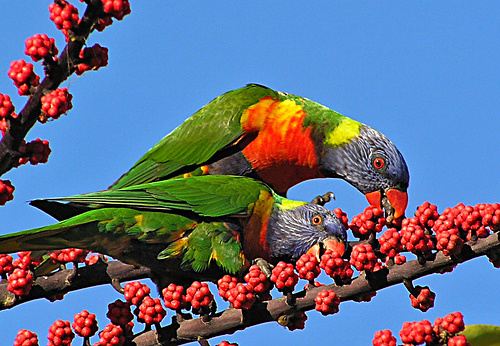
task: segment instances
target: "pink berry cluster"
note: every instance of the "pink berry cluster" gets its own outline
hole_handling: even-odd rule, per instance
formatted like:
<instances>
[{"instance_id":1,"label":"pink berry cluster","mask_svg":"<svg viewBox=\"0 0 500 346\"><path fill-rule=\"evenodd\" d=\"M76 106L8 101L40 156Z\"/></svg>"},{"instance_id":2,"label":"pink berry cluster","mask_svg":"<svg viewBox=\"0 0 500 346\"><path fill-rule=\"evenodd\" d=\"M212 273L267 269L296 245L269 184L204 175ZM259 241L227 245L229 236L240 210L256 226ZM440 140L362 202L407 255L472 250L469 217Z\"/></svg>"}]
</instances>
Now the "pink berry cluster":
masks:
<instances>
[{"instance_id":1,"label":"pink berry cluster","mask_svg":"<svg viewBox=\"0 0 500 346\"><path fill-rule=\"evenodd\" d=\"M8 255L0 258L0 263L5 263L1 270L3 272L2 276L8 275L7 280L8 284L6 289L18 296L28 295L31 290L34 280L32 269L33 268L40 263L41 259L33 259L31 256L31 252L19 252L16 260L12 261L12 257Z\"/></svg>"},{"instance_id":2,"label":"pink berry cluster","mask_svg":"<svg viewBox=\"0 0 500 346\"><path fill-rule=\"evenodd\" d=\"M52 62L54 56L58 54L58 50L55 45L55 41L53 38L49 38L46 34L37 34L25 40L25 54L29 56L36 62L42 59L52 59Z\"/></svg>"},{"instance_id":3,"label":"pink berry cluster","mask_svg":"<svg viewBox=\"0 0 500 346\"><path fill-rule=\"evenodd\" d=\"M39 345L38 341L38 337L37 334L30 331L28 330L22 329L18 331L18 332L14 342L14 346L37 346Z\"/></svg>"},{"instance_id":4,"label":"pink berry cluster","mask_svg":"<svg viewBox=\"0 0 500 346\"><path fill-rule=\"evenodd\" d=\"M9 77L13 80L14 84L18 89L19 95L30 95L30 88L38 86L40 81L40 77L35 74L33 64L27 62L23 59L19 59L21 60L11 62L10 67L7 73Z\"/></svg>"},{"instance_id":5,"label":"pink berry cluster","mask_svg":"<svg viewBox=\"0 0 500 346\"><path fill-rule=\"evenodd\" d=\"M429 287L416 286L414 294L410 294L411 304L414 308L421 310L422 312L426 312L426 311L434 306L435 293L430 290Z\"/></svg>"},{"instance_id":6,"label":"pink berry cluster","mask_svg":"<svg viewBox=\"0 0 500 346\"><path fill-rule=\"evenodd\" d=\"M14 113L15 109L15 108L10 98L10 96L6 95L0 93L0 130L3 136L7 130L7 119L12 118L17 118L17 114Z\"/></svg>"},{"instance_id":7,"label":"pink berry cluster","mask_svg":"<svg viewBox=\"0 0 500 346\"><path fill-rule=\"evenodd\" d=\"M48 341L47 346L51 346L70 345L75 336L75 335L71 327L70 321L65 321L58 319L50 326L48 336L47 335Z\"/></svg>"},{"instance_id":8,"label":"pink berry cluster","mask_svg":"<svg viewBox=\"0 0 500 346\"><path fill-rule=\"evenodd\" d=\"M292 292L298 282L299 278L297 274L295 273L294 268L292 264L281 261L273 268L270 280L275 283L275 287L282 292Z\"/></svg>"},{"instance_id":9,"label":"pink berry cluster","mask_svg":"<svg viewBox=\"0 0 500 346\"><path fill-rule=\"evenodd\" d=\"M50 118L54 119L58 119L61 115L67 113L72 107L72 95L69 93L67 88L60 88L53 91L41 97L42 107L42 113L39 118L40 123L45 123Z\"/></svg>"},{"instance_id":10,"label":"pink berry cluster","mask_svg":"<svg viewBox=\"0 0 500 346\"><path fill-rule=\"evenodd\" d=\"M50 252L50 257L55 263L59 263L63 264L68 263L84 263L86 257L89 252L88 250L84 250L75 248L70 248L66 249L59 250Z\"/></svg>"},{"instance_id":11,"label":"pink berry cluster","mask_svg":"<svg viewBox=\"0 0 500 346\"><path fill-rule=\"evenodd\" d=\"M194 313L204 314L208 313L210 305L213 303L214 297L209 288L207 283L203 282L195 281L186 289L186 300L188 304L192 307Z\"/></svg>"},{"instance_id":12,"label":"pink berry cluster","mask_svg":"<svg viewBox=\"0 0 500 346\"><path fill-rule=\"evenodd\" d=\"M136 310L136 314L139 322L145 323L146 325L158 324L162 321L166 314L166 312L163 307L159 298L153 298L150 296L146 296Z\"/></svg>"},{"instance_id":13,"label":"pink berry cluster","mask_svg":"<svg viewBox=\"0 0 500 346\"><path fill-rule=\"evenodd\" d=\"M434 244L432 240L431 236L427 230L421 225L419 220L416 216L411 218L407 218L402 220L402 224L400 232L401 238L401 244L406 250L418 255L425 255L430 254L434 247Z\"/></svg>"},{"instance_id":14,"label":"pink berry cluster","mask_svg":"<svg viewBox=\"0 0 500 346\"><path fill-rule=\"evenodd\" d=\"M89 338L96 334L98 330L98 326L95 314L90 313L86 310L83 310L82 312L75 314L74 319L72 326L76 334L84 338Z\"/></svg>"},{"instance_id":15,"label":"pink berry cluster","mask_svg":"<svg viewBox=\"0 0 500 346\"><path fill-rule=\"evenodd\" d=\"M102 0L103 4L104 12L110 16L114 17L118 20L122 20L124 16L125 16L131 13L131 10L130 5L128 0Z\"/></svg>"},{"instance_id":16,"label":"pink berry cluster","mask_svg":"<svg viewBox=\"0 0 500 346\"><path fill-rule=\"evenodd\" d=\"M331 277L337 281L348 282L352 277L354 272L349 263L349 261L343 259L341 253L328 249L321 257L320 268L324 270L325 274Z\"/></svg>"},{"instance_id":17,"label":"pink berry cluster","mask_svg":"<svg viewBox=\"0 0 500 346\"><path fill-rule=\"evenodd\" d=\"M378 259L371 245L367 243L361 243L354 246L351 253L350 264L354 266L358 271L362 271L371 272L376 271L380 268L381 264Z\"/></svg>"},{"instance_id":18,"label":"pink berry cluster","mask_svg":"<svg viewBox=\"0 0 500 346\"><path fill-rule=\"evenodd\" d=\"M77 26L80 21L78 10L76 7L64 0L59 0L49 5L50 18L54 23L58 29L62 31L65 36L67 41L69 35L69 31Z\"/></svg>"},{"instance_id":19,"label":"pink berry cluster","mask_svg":"<svg viewBox=\"0 0 500 346\"><path fill-rule=\"evenodd\" d=\"M470 346L465 336L456 334L465 329L462 313L458 312L454 312L442 318L437 318L432 325L429 320L424 320L417 322L404 322L402 328L399 333L402 342L406 345L420 345L425 343L427 345ZM396 346L396 339L389 330L376 331L372 344L375 346Z\"/></svg>"},{"instance_id":20,"label":"pink berry cluster","mask_svg":"<svg viewBox=\"0 0 500 346\"><path fill-rule=\"evenodd\" d=\"M321 290L317 295L315 299L315 309L325 315L333 314L338 312L339 310L340 299L333 290Z\"/></svg>"}]
</instances>

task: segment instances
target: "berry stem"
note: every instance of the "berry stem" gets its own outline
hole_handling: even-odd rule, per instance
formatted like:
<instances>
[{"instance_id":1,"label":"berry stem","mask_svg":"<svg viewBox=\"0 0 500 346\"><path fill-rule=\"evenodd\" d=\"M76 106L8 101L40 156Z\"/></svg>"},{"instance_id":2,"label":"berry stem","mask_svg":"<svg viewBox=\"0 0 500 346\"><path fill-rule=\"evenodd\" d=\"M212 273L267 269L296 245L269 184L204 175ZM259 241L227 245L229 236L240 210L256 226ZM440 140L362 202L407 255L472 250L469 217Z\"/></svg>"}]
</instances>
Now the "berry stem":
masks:
<instances>
[{"instance_id":1,"label":"berry stem","mask_svg":"<svg viewBox=\"0 0 500 346\"><path fill-rule=\"evenodd\" d=\"M123 287L121 286L120 281L118 278L112 278L111 283L112 286L118 293L123 294L125 291Z\"/></svg>"}]
</instances>

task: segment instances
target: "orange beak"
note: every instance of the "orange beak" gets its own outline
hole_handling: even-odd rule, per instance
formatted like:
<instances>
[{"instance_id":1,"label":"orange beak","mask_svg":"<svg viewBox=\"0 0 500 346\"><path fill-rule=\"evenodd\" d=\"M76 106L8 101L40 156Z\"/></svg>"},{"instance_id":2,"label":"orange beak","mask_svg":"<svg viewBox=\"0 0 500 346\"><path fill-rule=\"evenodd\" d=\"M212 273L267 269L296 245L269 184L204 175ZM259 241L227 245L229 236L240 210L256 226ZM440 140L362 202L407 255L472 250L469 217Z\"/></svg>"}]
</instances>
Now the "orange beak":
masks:
<instances>
[{"instance_id":1,"label":"orange beak","mask_svg":"<svg viewBox=\"0 0 500 346\"><path fill-rule=\"evenodd\" d=\"M408 197L407 193L396 189L389 189L386 194L390 204L394 209L395 213L394 214L394 219L404 215L408 202ZM365 194L365 195L370 205L379 209L382 210L382 206L381 203L382 199L382 195L380 191L375 191Z\"/></svg>"},{"instance_id":2,"label":"orange beak","mask_svg":"<svg viewBox=\"0 0 500 346\"><path fill-rule=\"evenodd\" d=\"M345 251L345 243L334 238L326 238L328 239L324 239L321 243L316 244L307 251L307 253L312 255L316 257L320 262L321 259L321 255L327 250L332 250L333 252L337 252L343 255Z\"/></svg>"}]
</instances>

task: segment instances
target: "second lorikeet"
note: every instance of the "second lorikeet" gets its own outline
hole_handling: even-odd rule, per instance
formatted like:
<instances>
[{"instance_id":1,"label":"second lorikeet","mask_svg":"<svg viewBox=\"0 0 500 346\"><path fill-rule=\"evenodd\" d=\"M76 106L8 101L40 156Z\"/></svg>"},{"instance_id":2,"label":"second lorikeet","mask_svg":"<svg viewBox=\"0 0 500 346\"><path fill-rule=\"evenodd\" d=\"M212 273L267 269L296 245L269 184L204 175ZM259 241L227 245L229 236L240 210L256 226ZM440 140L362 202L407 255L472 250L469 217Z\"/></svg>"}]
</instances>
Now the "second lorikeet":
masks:
<instances>
[{"instance_id":1,"label":"second lorikeet","mask_svg":"<svg viewBox=\"0 0 500 346\"><path fill-rule=\"evenodd\" d=\"M60 203L66 201L77 203L87 211L53 225L0 236L0 253L10 253L20 251L51 250L75 247L94 251L109 255L126 263L150 267L155 278L172 275L186 278L212 279L222 272L236 274L246 268L251 260L261 258L275 264L278 260L294 261L307 252L320 256L321 252L330 249L343 253L347 239L346 230L332 212L320 205L290 200L276 194L265 184L254 179L238 176L212 176L208 175L168 180L74 196L47 200L46 203Z\"/></svg>"},{"instance_id":2,"label":"second lorikeet","mask_svg":"<svg viewBox=\"0 0 500 346\"><path fill-rule=\"evenodd\" d=\"M391 141L377 130L351 119L309 99L281 92L260 85L253 84L225 93L203 107L146 153L135 165L109 188L115 189L170 178L184 174L225 174L250 176L265 182L279 194L285 197L289 188L300 182L310 179L327 177L340 178L351 184L364 194L370 204L380 209L385 208L388 214L396 218L404 214L408 202L407 191L409 183L409 172L403 156Z\"/></svg>"}]
</instances>

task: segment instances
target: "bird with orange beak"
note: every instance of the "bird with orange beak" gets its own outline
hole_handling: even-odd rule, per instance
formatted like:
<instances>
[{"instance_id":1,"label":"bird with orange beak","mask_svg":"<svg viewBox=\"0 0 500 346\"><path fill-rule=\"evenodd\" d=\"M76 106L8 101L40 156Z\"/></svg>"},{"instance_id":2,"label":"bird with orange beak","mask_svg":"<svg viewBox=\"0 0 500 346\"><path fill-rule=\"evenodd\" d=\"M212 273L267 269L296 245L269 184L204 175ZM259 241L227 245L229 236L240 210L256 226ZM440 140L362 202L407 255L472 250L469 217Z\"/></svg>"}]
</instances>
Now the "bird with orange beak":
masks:
<instances>
[{"instance_id":1,"label":"bird with orange beak","mask_svg":"<svg viewBox=\"0 0 500 346\"><path fill-rule=\"evenodd\" d=\"M151 149L126 173L109 188L115 189L180 176L188 176L204 174L215 175L236 175L249 176L263 181L283 197L291 187L305 180L319 178L342 178L364 194L371 205L386 210L387 217L396 218L404 215L408 199L409 172L403 156L392 142L380 132L366 125L342 115L320 104L306 98L281 92L260 85L253 84L225 93L204 106Z\"/></svg>"}]
</instances>

